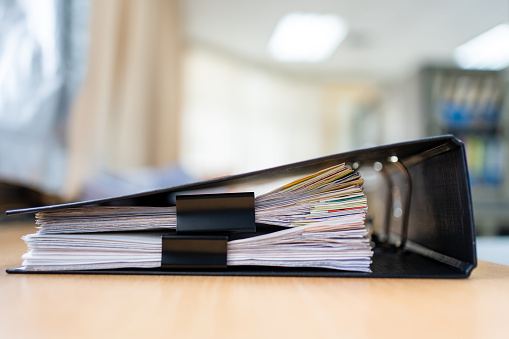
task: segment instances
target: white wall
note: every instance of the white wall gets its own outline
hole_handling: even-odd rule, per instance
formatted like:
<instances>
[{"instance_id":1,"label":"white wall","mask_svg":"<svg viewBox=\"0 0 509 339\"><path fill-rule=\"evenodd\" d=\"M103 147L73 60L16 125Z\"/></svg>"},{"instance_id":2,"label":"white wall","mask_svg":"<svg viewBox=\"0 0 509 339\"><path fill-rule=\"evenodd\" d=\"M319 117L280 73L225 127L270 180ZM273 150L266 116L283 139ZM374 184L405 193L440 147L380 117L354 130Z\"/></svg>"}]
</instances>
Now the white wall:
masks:
<instances>
[{"instance_id":1,"label":"white wall","mask_svg":"<svg viewBox=\"0 0 509 339\"><path fill-rule=\"evenodd\" d=\"M184 169L200 179L245 172L365 147L411 139L422 136L418 110L412 108L411 88L405 83L382 87L367 83L358 83L324 80L293 76L230 56L203 46L191 45L187 49L184 61L184 85L181 160Z\"/></svg>"}]
</instances>

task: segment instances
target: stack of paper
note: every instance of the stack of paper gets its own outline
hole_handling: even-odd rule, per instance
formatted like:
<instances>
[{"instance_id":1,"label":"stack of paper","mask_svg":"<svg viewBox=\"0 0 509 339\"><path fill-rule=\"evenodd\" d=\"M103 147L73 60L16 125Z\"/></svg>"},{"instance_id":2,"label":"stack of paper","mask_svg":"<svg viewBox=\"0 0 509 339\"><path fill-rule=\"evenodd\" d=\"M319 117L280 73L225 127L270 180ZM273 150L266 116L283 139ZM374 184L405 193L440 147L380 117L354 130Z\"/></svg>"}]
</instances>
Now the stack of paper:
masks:
<instances>
[{"instance_id":1,"label":"stack of paper","mask_svg":"<svg viewBox=\"0 0 509 339\"><path fill-rule=\"evenodd\" d=\"M369 235L364 224L368 201L363 193L361 176L345 165L341 164L299 179L275 190L255 198L255 213L256 223L274 225L286 228L279 231L228 242L227 266L246 265L301 267L316 267L369 272L372 254L369 241ZM66 270L135 267L159 267L161 263L161 236L165 229L175 229L177 221L175 207L158 208L152 207L106 207L94 206L40 212L35 215L41 231L24 237L29 249L23 264L26 270Z\"/></svg>"}]
</instances>

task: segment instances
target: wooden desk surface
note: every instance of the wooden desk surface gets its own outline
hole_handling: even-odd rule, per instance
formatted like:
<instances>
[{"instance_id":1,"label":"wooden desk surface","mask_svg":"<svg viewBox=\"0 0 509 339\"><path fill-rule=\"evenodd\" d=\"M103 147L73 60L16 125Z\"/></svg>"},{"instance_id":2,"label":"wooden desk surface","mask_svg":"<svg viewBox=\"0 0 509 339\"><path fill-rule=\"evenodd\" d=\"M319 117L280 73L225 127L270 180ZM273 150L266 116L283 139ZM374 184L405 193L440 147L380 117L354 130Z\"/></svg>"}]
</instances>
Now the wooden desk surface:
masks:
<instances>
[{"instance_id":1,"label":"wooden desk surface","mask_svg":"<svg viewBox=\"0 0 509 339\"><path fill-rule=\"evenodd\" d=\"M377 337L470 338L509 338L509 266L481 262L469 279L451 280L329 278L165 276L45 275L10 275L5 273L6 268L19 266L26 247L20 236L35 231L32 225L0 225L0 338L94 338L98 337L183 338L264 338L269 337L292 338L373 338Z\"/></svg>"}]
</instances>

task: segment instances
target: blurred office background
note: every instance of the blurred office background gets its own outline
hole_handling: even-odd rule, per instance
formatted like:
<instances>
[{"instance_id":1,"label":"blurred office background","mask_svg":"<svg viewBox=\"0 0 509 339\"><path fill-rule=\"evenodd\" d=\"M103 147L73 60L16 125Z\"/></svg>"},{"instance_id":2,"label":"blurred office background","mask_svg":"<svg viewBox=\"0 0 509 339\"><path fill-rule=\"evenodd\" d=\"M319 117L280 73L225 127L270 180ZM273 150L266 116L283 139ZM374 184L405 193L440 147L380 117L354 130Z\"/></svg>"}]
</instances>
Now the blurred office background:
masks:
<instances>
[{"instance_id":1,"label":"blurred office background","mask_svg":"<svg viewBox=\"0 0 509 339\"><path fill-rule=\"evenodd\" d=\"M273 0L269 1L201 0L102 1L82 0L9 0L0 2L0 210L58 202L98 198L172 186L187 182L255 170L354 149L444 134L454 134L466 144L478 234L486 237L509 234L509 127L508 122L509 4L506 0L386 1ZM286 31L281 21L298 24L286 32L298 33L295 47L291 36L277 38ZM316 36L310 34L322 27L326 30ZM493 36L494 50L486 38ZM333 45L325 45L329 37Z\"/></svg>"}]
</instances>

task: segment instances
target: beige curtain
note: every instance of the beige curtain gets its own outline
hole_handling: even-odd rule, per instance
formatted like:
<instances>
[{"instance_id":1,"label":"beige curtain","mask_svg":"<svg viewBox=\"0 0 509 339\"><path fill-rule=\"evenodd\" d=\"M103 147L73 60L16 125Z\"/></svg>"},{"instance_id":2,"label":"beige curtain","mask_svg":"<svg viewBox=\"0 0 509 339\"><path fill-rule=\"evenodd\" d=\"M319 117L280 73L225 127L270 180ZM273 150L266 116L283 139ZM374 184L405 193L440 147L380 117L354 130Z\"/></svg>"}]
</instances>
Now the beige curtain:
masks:
<instances>
[{"instance_id":1,"label":"beige curtain","mask_svg":"<svg viewBox=\"0 0 509 339\"><path fill-rule=\"evenodd\" d=\"M87 78L72 113L69 129L69 179L65 194L69 199L78 192L84 179L95 171L102 169L113 171L129 167L166 165L178 160L180 115L180 62L179 17L178 0L115 0L93 1L92 11L90 52Z\"/></svg>"}]
</instances>

